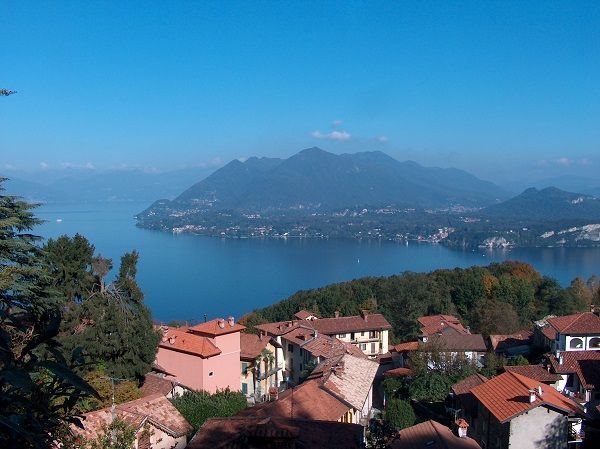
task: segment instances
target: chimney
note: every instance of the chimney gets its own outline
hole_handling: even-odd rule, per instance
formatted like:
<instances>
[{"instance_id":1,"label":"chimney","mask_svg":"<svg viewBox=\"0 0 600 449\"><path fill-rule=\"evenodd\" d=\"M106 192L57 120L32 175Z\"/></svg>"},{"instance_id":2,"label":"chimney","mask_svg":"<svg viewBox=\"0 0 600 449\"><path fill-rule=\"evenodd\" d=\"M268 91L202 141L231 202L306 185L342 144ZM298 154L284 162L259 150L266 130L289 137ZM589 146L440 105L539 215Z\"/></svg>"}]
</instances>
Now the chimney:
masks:
<instances>
[{"instance_id":1,"label":"chimney","mask_svg":"<svg viewBox=\"0 0 600 449\"><path fill-rule=\"evenodd\" d=\"M466 438L467 436L467 432L469 425L466 420L465 420L461 418L456 422L458 435L461 438Z\"/></svg>"},{"instance_id":2,"label":"chimney","mask_svg":"<svg viewBox=\"0 0 600 449\"><path fill-rule=\"evenodd\" d=\"M233 316L229 316L227 320L230 327L233 327L235 323L234 318Z\"/></svg>"},{"instance_id":3,"label":"chimney","mask_svg":"<svg viewBox=\"0 0 600 449\"><path fill-rule=\"evenodd\" d=\"M225 328L225 321L223 319L219 319L218 321L218 325L221 329Z\"/></svg>"},{"instance_id":4,"label":"chimney","mask_svg":"<svg viewBox=\"0 0 600 449\"><path fill-rule=\"evenodd\" d=\"M340 314L340 311L338 310L336 310L334 316L335 314L335 318L339 318Z\"/></svg>"},{"instance_id":5,"label":"chimney","mask_svg":"<svg viewBox=\"0 0 600 449\"><path fill-rule=\"evenodd\" d=\"M360 309L360 314L365 321L369 320L368 319L368 311L363 309L361 311Z\"/></svg>"},{"instance_id":6,"label":"chimney","mask_svg":"<svg viewBox=\"0 0 600 449\"><path fill-rule=\"evenodd\" d=\"M537 391L538 396L541 398L543 394L543 391L541 386L538 386Z\"/></svg>"},{"instance_id":7,"label":"chimney","mask_svg":"<svg viewBox=\"0 0 600 449\"><path fill-rule=\"evenodd\" d=\"M535 402L536 398L536 389L530 389L529 392L529 403L531 403Z\"/></svg>"},{"instance_id":8,"label":"chimney","mask_svg":"<svg viewBox=\"0 0 600 449\"><path fill-rule=\"evenodd\" d=\"M168 340L169 342L169 344L173 345L175 343L176 337L177 336L169 336Z\"/></svg>"},{"instance_id":9,"label":"chimney","mask_svg":"<svg viewBox=\"0 0 600 449\"><path fill-rule=\"evenodd\" d=\"M562 354L563 353L560 353L558 359L559 366L560 365L564 364L563 363L564 358Z\"/></svg>"}]
</instances>

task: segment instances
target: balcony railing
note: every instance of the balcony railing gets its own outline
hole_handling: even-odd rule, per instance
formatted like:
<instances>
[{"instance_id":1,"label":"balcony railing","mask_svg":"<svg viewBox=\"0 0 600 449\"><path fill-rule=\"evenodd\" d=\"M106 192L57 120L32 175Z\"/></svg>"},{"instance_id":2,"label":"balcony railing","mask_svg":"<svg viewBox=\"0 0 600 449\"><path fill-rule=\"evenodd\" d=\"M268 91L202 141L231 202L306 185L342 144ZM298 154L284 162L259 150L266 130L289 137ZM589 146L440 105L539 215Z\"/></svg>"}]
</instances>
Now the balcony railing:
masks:
<instances>
[{"instance_id":1,"label":"balcony railing","mask_svg":"<svg viewBox=\"0 0 600 449\"><path fill-rule=\"evenodd\" d=\"M282 366L276 366L265 372L258 372L257 374L257 378L258 380L262 380L266 379L275 374L279 371L282 370Z\"/></svg>"}]
</instances>

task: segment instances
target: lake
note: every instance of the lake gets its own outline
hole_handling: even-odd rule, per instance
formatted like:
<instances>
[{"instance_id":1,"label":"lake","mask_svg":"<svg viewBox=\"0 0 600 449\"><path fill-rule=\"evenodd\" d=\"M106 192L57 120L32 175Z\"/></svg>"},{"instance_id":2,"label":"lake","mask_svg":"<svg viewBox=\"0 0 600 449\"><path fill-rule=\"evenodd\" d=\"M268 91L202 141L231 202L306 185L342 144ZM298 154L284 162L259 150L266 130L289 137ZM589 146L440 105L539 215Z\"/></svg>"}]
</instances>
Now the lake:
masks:
<instances>
[{"instance_id":1,"label":"lake","mask_svg":"<svg viewBox=\"0 0 600 449\"><path fill-rule=\"evenodd\" d=\"M138 279L155 319L167 322L173 319L202 320L205 313L208 318L233 315L237 318L253 309L271 304L301 289L308 289L364 276L376 276L396 274L406 271L422 272L442 268L464 267L511 259L521 260L532 264L539 272L557 278L564 286L577 276L587 277L600 271L600 248L538 248L486 251L463 251L427 244L344 240L268 240L250 239L232 240L190 235L175 235L137 228L133 216L149 205L128 203L104 203L80 205L43 205L35 213L47 222L35 229L36 234L49 238L80 233L96 246L96 252L112 259L117 268L120 256L125 252L135 249L140 253Z\"/></svg>"}]
</instances>

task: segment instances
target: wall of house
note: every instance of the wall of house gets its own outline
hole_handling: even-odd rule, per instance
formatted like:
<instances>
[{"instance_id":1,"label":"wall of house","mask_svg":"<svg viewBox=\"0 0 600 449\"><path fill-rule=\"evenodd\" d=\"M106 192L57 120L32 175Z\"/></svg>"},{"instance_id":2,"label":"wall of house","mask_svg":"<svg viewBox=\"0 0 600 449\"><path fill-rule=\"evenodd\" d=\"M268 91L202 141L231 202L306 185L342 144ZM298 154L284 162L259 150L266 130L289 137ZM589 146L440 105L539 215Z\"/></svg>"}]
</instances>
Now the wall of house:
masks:
<instances>
[{"instance_id":1,"label":"wall of house","mask_svg":"<svg viewBox=\"0 0 600 449\"><path fill-rule=\"evenodd\" d=\"M372 408L372 401L373 387L372 384L366 399L363 405L363 407L361 411L361 417L368 418Z\"/></svg>"},{"instance_id":2,"label":"wall of house","mask_svg":"<svg viewBox=\"0 0 600 449\"><path fill-rule=\"evenodd\" d=\"M555 411L542 406L539 406L527 412L512 419L510 423L510 436L509 443L511 449L537 449L547 447L567 447L568 423L567 417Z\"/></svg>"},{"instance_id":3,"label":"wall of house","mask_svg":"<svg viewBox=\"0 0 600 449\"><path fill-rule=\"evenodd\" d=\"M388 336L389 332L386 330L374 330L376 331L351 332L331 335L342 341L355 344L358 347L367 355L372 356L387 353L389 349ZM373 349L372 343L376 343Z\"/></svg>"},{"instance_id":4,"label":"wall of house","mask_svg":"<svg viewBox=\"0 0 600 449\"><path fill-rule=\"evenodd\" d=\"M509 423L502 424L478 401L476 401L476 407L472 410L470 414L472 422L469 428L469 435L479 443L482 448L489 449L507 449L509 444Z\"/></svg>"},{"instance_id":5,"label":"wall of house","mask_svg":"<svg viewBox=\"0 0 600 449\"><path fill-rule=\"evenodd\" d=\"M562 351L572 351L595 350L600 350L600 335L587 335L583 336L579 335L572 335L558 334L558 349Z\"/></svg>"},{"instance_id":6,"label":"wall of house","mask_svg":"<svg viewBox=\"0 0 600 449\"><path fill-rule=\"evenodd\" d=\"M176 438L161 430L153 426L150 426L152 433L150 437L151 449L182 449L186 447L187 443L187 437L184 435L178 438Z\"/></svg>"},{"instance_id":7,"label":"wall of house","mask_svg":"<svg viewBox=\"0 0 600 449\"><path fill-rule=\"evenodd\" d=\"M186 386L195 390L201 390L205 388L203 381L203 359L197 356L168 349L159 347L156 359L157 364L163 367L177 378L177 381Z\"/></svg>"}]
</instances>

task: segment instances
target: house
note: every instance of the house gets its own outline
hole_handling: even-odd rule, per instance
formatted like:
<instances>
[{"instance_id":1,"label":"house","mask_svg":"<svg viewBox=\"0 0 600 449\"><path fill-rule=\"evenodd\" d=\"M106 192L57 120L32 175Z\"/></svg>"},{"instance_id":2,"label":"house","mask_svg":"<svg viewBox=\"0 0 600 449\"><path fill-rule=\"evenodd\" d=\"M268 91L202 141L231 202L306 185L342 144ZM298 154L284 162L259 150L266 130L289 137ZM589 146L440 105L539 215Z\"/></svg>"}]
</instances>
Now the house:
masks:
<instances>
[{"instance_id":1,"label":"house","mask_svg":"<svg viewBox=\"0 0 600 449\"><path fill-rule=\"evenodd\" d=\"M562 392L583 402L595 401L600 400L600 351L594 350L586 351L565 351L547 355L547 360L553 372L561 376L556 386L557 390Z\"/></svg>"},{"instance_id":2,"label":"house","mask_svg":"<svg viewBox=\"0 0 600 449\"><path fill-rule=\"evenodd\" d=\"M279 337L287 333L294 328L300 326L313 330L321 334L326 335L357 346L364 353L370 357L374 357L388 352L388 334L391 326L382 314L370 314L363 310L359 316L340 317L337 311L334 318L319 318L309 312L302 311L297 313L307 318L303 319L257 325L256 328L273 337Z\"/></svg>"},{"instance_id":3,"label":"house","mask_svg":"<svg viewBox=\"0 0 600 449\"><path fill-rule=\"evenodd\" d=\"M519 374L508 371L469 390L476 400L474 409L470 411L471 421L471 435L484 449L523 449L545 447L567 447L567 442L581 442L581 424L584 411L579 405L550 386Z\"/></svg>"},{"instance_id":4,"label":"house","mask_svg":"<svg viewBox=\"0 0 600 449\"><path fill-rule=\"evenodd\" d=\"M203 390L213 394L219 389L229 388L235 391L240 390L240 333L245 327L236 323L232 316L227 319L216 319L190 327L171 328L161 325L162 338L160 342L156 359L156 363L169 373L166 378L193 390Z\"/></svg>"},{"instance_id":5,"label":"house","mask_svg":"<svg viewBox=\"0 0 600 449\"><path fill-rule=\"evenodd\" d=\"M600 350L600 317L591 312L587 312L571 315L548 318L547 322L556 332L555 341L553 351L575 351Z\"/></svg>"},{"instance_id":6,"label":"house","mask_svg":"<svg viewBox=\"0 0 600 449\"><path fill-rule=\"evenodd\" d=\"M515 333L506 335L490 335L489 337L491 349L497 354L506 356L507 357L511 357L519 355L525 355L529 354L534 340L533 335L533 331L525 329Z\"/></svg>"},{"instance_id":7,"label":"house","mask_svg":"<svg viewBox=\"0 0 600 449\"><path fill-rule=\"evenodd\" d=\"M275 417L258 417L246 416L244 417L212 418L206 421L188 445L188 449L232 449L236 448L273 449L292 449L296 448L327 449L335 448L356 449L364 449L364 428L360 425L327 421L319 421L295 418Z\"/></svg>"},{"instance_id":8,"label":"house","mask_svg":"<svg viewBox=\"0 0 600 449\"><path fill-rule=\"evenodd\" d=\"M293 315L299 320L305 320L312 321L319 318L317 315L312 312L305 310L301 310L295 314Z\"/></svg>"},{"instance_id":9,"label":"house","mask_svg":"<svg viewBox=\"0 0 600 449\"><path fill-rule=\"evenodd\" d=\"M284 364L282 347L275 339L262 335L261 336L242 332L240 335L240 357L241 379L241 390L252 402L259 402L267 398L270 389L274 388L278 390L283 380L283 374Z\"/></svg>"},{"instance_id":10,"label":"house","mask_svg":"<svg viewBox=\"0 0 600 449\"><path fill-rule=\"evenodd\" d=\"M446 412L450 414L454 419L463 418L468 422L472 421L471 413L476 409L476 402L475 398L471 393L471 389L488 381L488 378L478 373L476 373L452 385L451 390L446 401Z\"/></svg>"},{"instance_id":11,"label":"house","mask_svg":"<svg viewBox=\"0 0 600 449\"><path fill-rule=\"evenodd\" d=\"M370 416L372 404L373 384L378 367L377 363L364 357L360 357L350 354L344 354L337 357L329 359L317 366L306 381L295 387L280 393L276 401L263 403L241 412L238 416L277 417L300 418L305 419L351 423L366 425Z\"/></svg>"},{"instance_id":12,"label":"house","mask_svg":"<svg viewBox=\"0 0 600 449\"><path fill-rule=\"evenodd\" d=\"M419 340L423 342L427 342L428 338L433 335L438 334L448 328L453 329L460 334L470 334L469 329L464 327L460 322L459 319L451 315L431 315L427 316L424 316L417 318L420 327L419 332Z\"/></svg>"},{"instance_id":13,"label":"house","mask_svg":"<svg viewBox=\"0 0 600 449\"><path fill-rule=\"evenodd\" d=\"M420 346L420 341L411 341L409 342L400 343L396 345L391 347L391 353L394 366L399 367L407 367L410 356L411 353L418 350Z\"/></svg>"},{"instance_id":14,"label":"house","mask_svg":"<svg viewBox=\"0 0 600 449\"><path fill-rule=\"evenodd\" d=\"M391 449L422 449L426 448L461 449L482 449L475 440L466 436L466 432L461 432L461 436L456 435L447 427L433 420L429 420L401 430L398 435L398 439L394 440L391 445Z\"/></svg>"},{"instance_id":15,"label":"house","mask_svg":"<svg viewBox=\"0 0 600 449\"><path fill-rule=\"evenodd\" d=\"M483 366L487 348L482 335L478 334L463 333L453 327L446 327L438 333L428 336L427 342L420 346L420 350L437 352L441 356L438 362L432 358L429 364L431 368L435 368L435 364L451 362L459 358L471 361L480 367Z\"/></svg>"},{"instance_id":16,"label":"house","mask_svg":"<svg viewBox=\"0 0 600 449\"><path fill-rule=\"evenodd\" d=\"M140 388L143 396L150 396L159 393L170 399L179 394L177 389L178 385L173 381L166 378L156 373L149 373L144 376L144 381Z\"/></svg>"},{"instance_id":17,"label":"house","mask_svg":"<svg viewBox=\"0 0 600 449\"><path fill-rule=\"evenodd\" d=\"M116 405L114 415L136 430L135 448L140 449L184 449L187 444L187 435L192 431L192 427L187 421L161 392L135 400ZM98 438L113 420L113 413L110 407L84 414L81 421L83 428L71 425L71 432L77 437L85 441L89 442Z\"/></svg>"}]
</instances>

